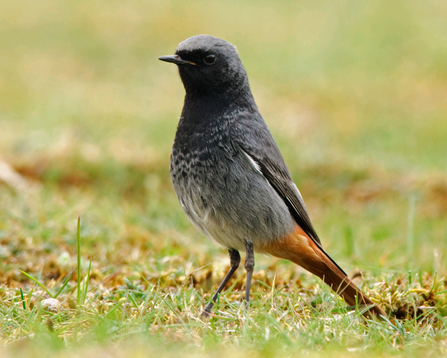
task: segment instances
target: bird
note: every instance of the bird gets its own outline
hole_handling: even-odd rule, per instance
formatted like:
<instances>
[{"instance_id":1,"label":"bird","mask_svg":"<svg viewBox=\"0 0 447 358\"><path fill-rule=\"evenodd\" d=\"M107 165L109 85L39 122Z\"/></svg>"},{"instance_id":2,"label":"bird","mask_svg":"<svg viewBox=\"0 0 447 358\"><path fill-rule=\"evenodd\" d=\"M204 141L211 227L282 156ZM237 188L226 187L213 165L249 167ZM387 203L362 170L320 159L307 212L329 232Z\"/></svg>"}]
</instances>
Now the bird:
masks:
<instances>
[{"instance_id":1,"label":"bird","mask_svg":"<svg viewBox=\"0 0 447 358\"><path fill-rule=\"evenodd\" d=\"M191 222L199 231L228 250L230 258L230 268L209 302L201 313L202 319L211 316L212 309L220 294L241 263L240 250L246 253L244 265L246 272L245 302L248 307L253 270L255 263L254 252L289 260L322 279L351 306L362 307L366 317L385 317L386 313L355 285L343 270L326 252L312 224L302 196L294 182L276 143L257 107L249 83L247 74L236 47L227 41L208 35L196 35L179 43L174 55L162 56L158 60L176 64L186 93L172 149L170 161L170 175L175 192L184 211Z\"/></svg>"}]
</instances>

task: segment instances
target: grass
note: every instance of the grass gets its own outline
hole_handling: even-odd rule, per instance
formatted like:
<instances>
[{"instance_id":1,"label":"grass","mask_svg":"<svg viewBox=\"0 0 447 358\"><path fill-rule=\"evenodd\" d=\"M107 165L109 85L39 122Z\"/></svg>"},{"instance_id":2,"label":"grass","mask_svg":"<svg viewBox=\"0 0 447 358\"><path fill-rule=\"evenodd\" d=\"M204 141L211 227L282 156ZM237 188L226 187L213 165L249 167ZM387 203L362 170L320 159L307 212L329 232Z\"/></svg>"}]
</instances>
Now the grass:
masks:
<instances>
[{"instance_id":1,"label":"grass","mask_svg":"<svg viewBox=\"0 0 447 358\"><path fill-rule=\"evenodd\" d=\"M446 350L447 285L446 280L447 193L445 143L447 133L445 4L437 0L422 4L415 1L330 2L174 1L95 1L61 2L47 0L37 3L29 1L3 3L0 27L0 278L0 355L6 357L56 357L103 356L286 357L290 356L329 357L445 356ZM217 304L214 319L201 322L199 313L229 266L226 252L198 234L185 217L170 184L168 169L169 154L184 94L174 67L157 61L158 56L172 53L179 41L198 33L210 33L235 43L248 72L256 100L279 145L294 178L304 196L316 228L327 251L389 315L389 322L363 322L316 279L287 261L257 255L250 312L243 311L244 272L241 268ZM49 297L57 300L57 306L50 305Z\"/></svg>"}]
</instances>

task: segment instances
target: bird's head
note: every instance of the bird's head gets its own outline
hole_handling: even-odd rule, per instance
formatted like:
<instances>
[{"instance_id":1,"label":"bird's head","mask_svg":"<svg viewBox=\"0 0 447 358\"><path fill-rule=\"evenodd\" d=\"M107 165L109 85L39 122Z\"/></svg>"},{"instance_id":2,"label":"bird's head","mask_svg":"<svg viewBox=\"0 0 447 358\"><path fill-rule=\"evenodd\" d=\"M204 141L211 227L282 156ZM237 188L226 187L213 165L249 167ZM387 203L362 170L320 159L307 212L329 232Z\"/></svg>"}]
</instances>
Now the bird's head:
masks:
<instances>
[{"instance_id":1,"label":"bird's head","mask_svg":"<svg viewBox=\"0 0 447 358\"><path fill-rule=\"evenodd\" d=\"M206 35L198 35L188 38L179 44L174 55L159 57L160 60L173 63L178 65L180 75L187 93L191 95L207 95L227 93L239 93L243 91L249 90L247 75L239 57L236 47L228 42L212 36Z\"/></svg>"}]
</instances>

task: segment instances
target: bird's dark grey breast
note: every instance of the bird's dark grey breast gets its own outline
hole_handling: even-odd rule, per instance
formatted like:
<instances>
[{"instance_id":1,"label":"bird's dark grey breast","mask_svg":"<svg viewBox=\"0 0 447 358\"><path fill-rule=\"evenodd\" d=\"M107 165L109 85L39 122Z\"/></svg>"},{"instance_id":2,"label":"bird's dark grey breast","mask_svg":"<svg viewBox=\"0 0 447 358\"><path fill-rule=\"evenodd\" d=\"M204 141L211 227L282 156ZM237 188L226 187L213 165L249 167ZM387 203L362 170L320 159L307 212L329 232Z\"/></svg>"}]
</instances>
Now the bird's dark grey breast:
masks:
<instances>
[{"instance_id":1,"label":"bird's dark grey breast","mask_svg":"<svg viewBox=\"0 0 447 358\"><path fill-rule=\"evenodd\" d=\"M245 153L233 143L229 133L230 121L207 123L190 128L190 123L184 124L181 119L172 150L170 167L171 177L175 191L185 212L193 224L206 235L226 247L241 250L245 250L245 241L253 242L255 247L285 235L293 229L293 222L287 207L259 170Z\"/></svg>"}]
</instances>

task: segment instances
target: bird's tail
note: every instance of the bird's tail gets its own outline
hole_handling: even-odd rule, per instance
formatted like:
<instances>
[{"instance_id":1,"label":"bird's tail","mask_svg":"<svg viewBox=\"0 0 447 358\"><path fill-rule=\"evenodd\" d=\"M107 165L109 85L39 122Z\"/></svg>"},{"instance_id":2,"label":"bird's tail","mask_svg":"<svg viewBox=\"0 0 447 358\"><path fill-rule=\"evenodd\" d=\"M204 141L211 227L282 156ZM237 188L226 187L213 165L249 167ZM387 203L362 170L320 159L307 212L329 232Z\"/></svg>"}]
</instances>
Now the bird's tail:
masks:
<instances>
[{"instance_id":1,"label":"bird's tail","mask_svg":"<svg viewBox=\"0 0 447 358\"><path fill-rule=\"evenodd\" d=\"M337 293L343 297L346 302L350 305L369 308L364 314L368 316L374 315L378 317L382 316L386 317L385 313L380 307L375 304L358 288L326 253L320 246L318 246L298 225L295 231L288 236L282 239L271 243L263 247L263 250L274 256L287 259L299 265L319 277Z\"/></svg>"}]
</instances>

